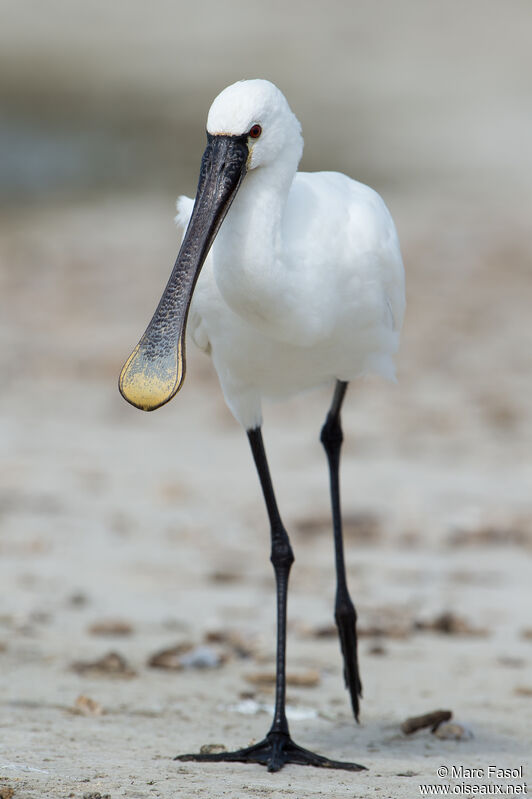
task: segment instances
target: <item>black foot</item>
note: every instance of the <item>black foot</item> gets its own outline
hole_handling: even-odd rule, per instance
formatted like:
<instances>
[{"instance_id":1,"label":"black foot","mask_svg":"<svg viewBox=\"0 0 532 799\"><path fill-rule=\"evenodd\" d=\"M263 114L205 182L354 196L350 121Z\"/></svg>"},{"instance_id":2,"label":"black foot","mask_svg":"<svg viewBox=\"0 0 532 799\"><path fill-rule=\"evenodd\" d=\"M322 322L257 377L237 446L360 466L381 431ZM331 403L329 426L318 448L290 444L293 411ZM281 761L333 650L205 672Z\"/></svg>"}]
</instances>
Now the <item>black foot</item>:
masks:
<instances>
[{"instance_id":1,"label":"black foot","mask_svg":"<svg viewBox=\"0 0 532 799\"><path fill-rule=\"evenodd\" d=\"M341 769L353 771L366 770L364 766L354 763L331 760L296 745L287 734L270 732L265 739L254 745L237 751L208 754L188 754L176 756L175 760L186 761L217 762L223 761L230 762L258 763L267 767L269 772L279 771L284 765L288 763L335 769Z\"/></svg>"},{"instance_id":2,"label":"black foot","mask_svg":"<svg viewBox=\"0 0 532 799\"><path fill-rule=\"evenodd\" d=\"M338 629L344 663L344 674L345 684L350 693L353 712L357 721L359 714L359 699L362 695L362 686L359 672L357 652L356 613L351 600L347 597L336 604L335 618Z\"/></svg>"}]
</instances>

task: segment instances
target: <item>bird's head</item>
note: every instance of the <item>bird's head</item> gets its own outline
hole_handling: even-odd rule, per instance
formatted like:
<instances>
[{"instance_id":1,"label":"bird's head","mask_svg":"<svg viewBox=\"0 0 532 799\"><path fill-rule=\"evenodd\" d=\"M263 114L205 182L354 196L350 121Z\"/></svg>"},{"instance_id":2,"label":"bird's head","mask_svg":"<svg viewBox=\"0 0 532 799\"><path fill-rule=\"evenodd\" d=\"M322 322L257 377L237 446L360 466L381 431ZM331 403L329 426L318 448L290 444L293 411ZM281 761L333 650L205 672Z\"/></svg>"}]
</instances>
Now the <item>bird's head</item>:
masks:
<instances>
[{"instance_id":1,"label":"bird's head","mask_svg":"<svg viewBox=\"0 0 532 799\"><path fill-rule=\"evenodd\" d=\"M122 369L119 381L120 392L128 402L143 410L154 410L172 399L182 385L185 374L185 330L192 294L203 263L247 171L268 167L274 169L286 180L291 180L301 156L303 145L300 126L282 93L269 81L257 79L235 83L224 90L216 97L209 112L207 124L207 145L202 160L194 209L170 278L153 317L144 334Z\"/></svg>"},{"instance_id":2,"label":"bird's head","mask_svg":"<svg viewBox=\"0 0 532 799\"><path fill-rule=\"evenodd\" d=\"M291 163L295 159L294 169L302 156L303 144L300 123L291 110L286 99L280 90L272 82L262 79L240 81L224 89L215 99L209 111L207 122L207 133L214 136L226 136L244 139L248 150L247 169L253 169L260 166Z\"/></svg>"}]
</instances>

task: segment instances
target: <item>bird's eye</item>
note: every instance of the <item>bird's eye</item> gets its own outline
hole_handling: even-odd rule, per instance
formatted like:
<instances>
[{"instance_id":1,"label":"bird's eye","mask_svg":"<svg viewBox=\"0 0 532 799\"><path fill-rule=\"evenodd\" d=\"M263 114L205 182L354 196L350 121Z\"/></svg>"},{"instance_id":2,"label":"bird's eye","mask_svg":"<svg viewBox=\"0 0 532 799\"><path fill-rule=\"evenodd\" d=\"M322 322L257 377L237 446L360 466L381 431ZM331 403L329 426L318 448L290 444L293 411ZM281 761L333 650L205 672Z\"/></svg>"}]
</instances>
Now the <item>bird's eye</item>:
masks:
<instances>
[{"instance_id":1,"label":"bird's eye","mask_svg":"<svg viewBox=\"0 0 532 799\"><path fill-rule=\"evenodd\" d=\"M262 132L262 127L258 124L254 124L251 128L249 132L249 136L256 139L260 136Z\"/></svg>"}]
</instances>

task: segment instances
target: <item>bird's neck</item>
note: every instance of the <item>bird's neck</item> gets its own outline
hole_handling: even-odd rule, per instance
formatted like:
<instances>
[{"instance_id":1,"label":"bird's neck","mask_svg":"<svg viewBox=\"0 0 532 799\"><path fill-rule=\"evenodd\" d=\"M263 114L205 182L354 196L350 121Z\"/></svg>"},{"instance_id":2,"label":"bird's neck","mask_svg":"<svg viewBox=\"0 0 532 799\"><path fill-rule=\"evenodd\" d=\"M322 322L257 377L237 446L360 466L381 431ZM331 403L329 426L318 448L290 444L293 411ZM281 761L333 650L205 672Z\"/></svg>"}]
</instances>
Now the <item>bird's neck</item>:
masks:
<instances>
[{"instance_id":1,"label":"bird's neck","mask_svg":"<svg viewBox=\"0 0 532 799\"><path fill-rule=\"evenodd\" d=\"M214 269L217 285L224 299L231 309L259 328L271 327L277 317L288 311L280 306L286 294L283 290L283 281L287 278L283 260L282 221L288 195L295 171L267 166L248 172L220 230L213 248Z\"/></svg>"}]
</instances>

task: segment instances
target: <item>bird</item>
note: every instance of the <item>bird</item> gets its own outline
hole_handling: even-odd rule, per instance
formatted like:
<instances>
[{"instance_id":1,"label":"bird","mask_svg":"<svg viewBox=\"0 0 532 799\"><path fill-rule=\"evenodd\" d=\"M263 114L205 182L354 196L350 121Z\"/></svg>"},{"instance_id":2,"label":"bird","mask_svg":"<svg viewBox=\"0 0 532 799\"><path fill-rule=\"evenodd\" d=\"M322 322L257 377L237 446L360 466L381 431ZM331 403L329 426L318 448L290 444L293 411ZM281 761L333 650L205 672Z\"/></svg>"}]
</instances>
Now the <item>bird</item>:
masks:
<instances>
[{"instance_id":1,"label":"bird","mask_svg":"<svg viewBox=\"0 0 532 799\"><path fill-rule=\"evenodd\" d=\"M345 682L357 721L362 690L357 654L356 611L348 590L343 543L339 475L342 432L341 411L349 382L372 373L395 381L395 363L405 308L404 268L396 228L384 201L375 190L341 173L297 171L304 147L301 126L282 92L267 79L241 80L225 88L213 101L207 116L207 144L202 158L196 198L179 197L176 220L184 234L173 270L149 325L120 372L119 389L126 401L145 411L153 411L173 398L184 382L186 361L186 332L212 359L227 406L247 434L264 499L270 528L272 562L276 580L277 638L275 708L271 727L262 741L235 751L178 755L180 760L260 763L273 773L288 763L356 771L366 768L360 764L333 760L298 746L291 737L286 714L286 630L288 578L295 556L277 504L262 435L262 400L287 396L321 385L334 385L333 396L320 436L328 460L336 573L335 617L343 660Z\"/></svg>"}]
</instances>

